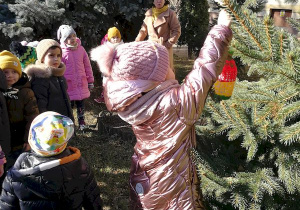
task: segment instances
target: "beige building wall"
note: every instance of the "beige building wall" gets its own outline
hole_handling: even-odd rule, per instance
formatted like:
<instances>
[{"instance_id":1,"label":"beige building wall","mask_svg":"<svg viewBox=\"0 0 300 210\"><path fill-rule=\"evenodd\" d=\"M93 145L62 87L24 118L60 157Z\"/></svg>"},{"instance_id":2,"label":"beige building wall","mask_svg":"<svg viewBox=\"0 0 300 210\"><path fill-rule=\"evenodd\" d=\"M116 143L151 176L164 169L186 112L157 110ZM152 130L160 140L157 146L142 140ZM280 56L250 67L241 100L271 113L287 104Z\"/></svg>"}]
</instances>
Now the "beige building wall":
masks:
<instances>
[{"instance_id":1,"label":"beige building wall","mask_svg":"<svg viewBox=\"0 0 300 210\"><path fill-rule=\"evenodd\" d=\"M297 3L290 3L288 4L283 1L285 0L268 0L268 2L265 7L265 12L266 14L270 14L271 10L274 9L279 9L292 10L292 18L300 19L300 1Z\"/></svg>"}]
</instances>

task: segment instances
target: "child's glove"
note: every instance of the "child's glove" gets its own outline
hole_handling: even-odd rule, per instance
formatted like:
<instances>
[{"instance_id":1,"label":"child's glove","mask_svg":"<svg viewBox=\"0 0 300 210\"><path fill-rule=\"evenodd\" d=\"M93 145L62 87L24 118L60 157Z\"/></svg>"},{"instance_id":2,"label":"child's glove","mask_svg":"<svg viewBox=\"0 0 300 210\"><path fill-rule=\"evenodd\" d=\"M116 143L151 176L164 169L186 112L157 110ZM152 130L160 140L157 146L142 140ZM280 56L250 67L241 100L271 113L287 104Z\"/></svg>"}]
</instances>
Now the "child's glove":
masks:
<instances>
[{"instance_id":1,"label":"child's glove","mask_svg":"<svg viewBox=\"0 0 300 210\"><path fill-rule=\"evenodd\" d=\"M229 13L224 10L222 10L219 12L218 21L218 25L224 25L230 27L231 23L231 19L232 20L230 15L229 14Z\"/></svg>"},{"instance_id":2,"label":"child's glove","mask_svg":"<svg viewBox=\"0 0 300 210\"><path fill-rule=\"evenodd\" d=\"M92 83L88 83L88 89L91 90L94 88L94 84Z\"/></svg>"}]
</instances>

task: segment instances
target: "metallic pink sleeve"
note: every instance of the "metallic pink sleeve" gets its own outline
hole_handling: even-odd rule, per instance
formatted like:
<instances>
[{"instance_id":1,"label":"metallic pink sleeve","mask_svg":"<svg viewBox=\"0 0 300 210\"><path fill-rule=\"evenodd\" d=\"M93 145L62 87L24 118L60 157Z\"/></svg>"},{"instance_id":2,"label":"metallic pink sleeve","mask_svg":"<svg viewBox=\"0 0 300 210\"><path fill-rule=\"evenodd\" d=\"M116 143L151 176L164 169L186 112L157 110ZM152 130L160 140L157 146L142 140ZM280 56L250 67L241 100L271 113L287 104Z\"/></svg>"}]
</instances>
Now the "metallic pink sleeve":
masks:
<instances>
[{"instance_id":1,"label":"metallic pink sleeve","mask_svg":"<svg viewBox=\"0 0 300 210\"><path fill-rule=\"evenodd\" d=\"M230 29L226 26L216 25L209 33L201 50L198 57L194 63L193 69L186 77L185 81L176 95L177 99L174 100L179 101L178 106L180 106L179 115L186 124L190 125L194 124L196 120L198 120L204 107L205 101L208 93L210 89L217 79L220 73L221 73L227 57L228 45L232 38L232 33Z\"/></svg>"}]
</instances>

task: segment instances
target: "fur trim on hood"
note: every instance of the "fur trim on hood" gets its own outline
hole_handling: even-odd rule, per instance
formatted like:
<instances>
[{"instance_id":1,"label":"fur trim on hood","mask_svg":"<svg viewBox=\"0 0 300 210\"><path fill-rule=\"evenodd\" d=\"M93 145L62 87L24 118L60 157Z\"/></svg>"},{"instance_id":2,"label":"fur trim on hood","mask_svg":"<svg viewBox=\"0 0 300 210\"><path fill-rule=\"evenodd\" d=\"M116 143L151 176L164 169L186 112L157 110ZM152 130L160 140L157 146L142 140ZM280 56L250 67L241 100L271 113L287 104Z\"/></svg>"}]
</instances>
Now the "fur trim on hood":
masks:
<instances>
[{"instance_id":1,"label":"fur trim on hood","mask_svg":"<svg viewBox=\"0 0 300 210\"><path fill-rule=\"evenodd\" d=\"M32 64L27 66L24 71L28 76L28 77L32 78L34 76L38 78L49 78L52 76L63 76L66 69L66 67L64 63L61 63L59 67L57 68L46 66L47 65L40 63L36 63L38 64Z\"/></svg>"},{"instance_id":2,"label":"fur trim on hood","mask_svg":"<svg viewBox=\"0 0 300 210\"><path fill-rule=\"evenodd\" d=\"M106 42L106 43L97 47L92 49L90 53L90 56L91 60L96 61L98 65L101 72L107 77L111 74L111 70L115 52L116 52L114 47L112 46L114 45L106 44L109 42Z\"/></svg>"}]
</instances>

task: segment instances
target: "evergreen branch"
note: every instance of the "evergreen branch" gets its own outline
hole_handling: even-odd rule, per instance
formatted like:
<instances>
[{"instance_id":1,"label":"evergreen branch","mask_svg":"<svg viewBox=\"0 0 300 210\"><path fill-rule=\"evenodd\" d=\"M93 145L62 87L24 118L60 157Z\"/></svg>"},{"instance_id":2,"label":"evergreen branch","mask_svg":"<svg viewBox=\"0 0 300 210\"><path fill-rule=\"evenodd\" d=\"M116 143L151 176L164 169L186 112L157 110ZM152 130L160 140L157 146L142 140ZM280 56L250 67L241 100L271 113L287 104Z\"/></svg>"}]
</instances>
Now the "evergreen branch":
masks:
<instances>
[{"instance_id":1,"label":"evergreen branch","mask_svg":"<svg viewBox=\"0 0 300 210\"><path fill-rule=\"evenodd\" d=\"M235 122L236 122L229 113L226 105L224 101L220 101L222 102L220 104L223 109L223 110L230 121L234 123ZM245 131L246 129L244 123L242 127L244 128Z\"/></svg>"},{"instance_id":2,"label":"evergreen branch","mask_svg":"<svg viewBox=\"0 0 300 210\"><path fill-rule=\"evenodd\" d=\"M230 125L228 124L223 124L219 126L215 129L214 134L221 135L223 134L230 129Z\"/></svg>"},{"instance_id":3,"label":"evergreen branch","mask_svg":"<svg viewBox=\"0 0 300 210\"><path fill-rule=\"evenodd\" d=\"M232 193L231 197L230 198L232 203L234 207L238 208L240 210L244 210L248 209L247 200L245 197L238 193Z\"/></svg>"},{"instance_id":4,"label":"evergreen branch","mask_svg":"<svg viewBox=\"0 0 300 210\"><path fill-rule=\"evenodd\" d=\"M299 20L292 18L287 18L287 21L289 24L291 26L299 31L300 31L300 25Z\"/></svg>"},{"instance_id":5,"label":"evergreen branch","mask_svg":"<svg viewBox=\"0 0 300 210\"><path fill-rule=\"evenodd\" d=\"M254 29L256 27L254 23L250 17L246 12L247 11L243 10L243 13L247 19L250 23L250 24Z\"/></svg>"},{"instance_id":6,"label":"evergreen branch","mask_svg":"<svg viewBox=\"0 0 300 210\"><path fill-rule=\"evenodd\" d=\"M295 75L291 75L290 72L288 72L286 67L284 65L281 69L279 65L277 70L277 68L275 68L275 65L271 63L271 64L273 68L269 67L269 64L267 63L263 63L264 62L260 63L254 64L250 67L249 72L250 75L254 70L261 75L263 71L264 72L266 77L272 77L272 76L280 74L281 75L292 81L297 82L299 81L299 78L295 77ZM258 71L258 69L260 70L262 71Z\"/></svg>"},{"instance_id":7,"label":"evergreen branch","mask_svg":"<svg viewBox=\"0 0 300 210\"><path fill-rule=\"evenodd\" d=\"M200 156L198 152L193 148L190 153L193 164L197 167L197 171L200 176L204 178L204 177L208 179L214 180L214 182L223 187L225 188L223 189L227 189L231 186L230 182L224 182L224 181L221 177L217 176L216 175L212 170L205 162ZM210 178L213 177L213 179Z\"/></svg>"},{"instance_id":8,"label":"evergreen branch","mask_svg":"<svg viewBox=\"0 0 300 210\"><path fill-rule=\"evenodd\" d=\"M243 18L239 16L237 12L236 13L232 4L230 4L230 0L224 0L224 4L229 10L233 15L235 18L243 27L248 33L250 36L261 50L263 51L263 49L261 45L257 39L255 37L253 33L252 34L250 28L246 26L245 21Z\"/></svg>"},{"instance_id":9,"label":"evergreen branch","mask_svg":"<svg viewBox=\"0 0 300 210\"><path fill-rule=\"evenodd\" d=\"M274 121L275 120L280 121L288 121L292 118L294 118L300 115L300 101L297 101L293 103L288 104L288 103L288 100L285 100L285 101L287 104L288 105L283 106L282 109L280 109L276 119L275 117ZM299 93L296 95L299 96ZM293 98L289 99L292 100L292 99Z\"/></svg>"},{"instance_id":10,"label":"evergreen branch","mask_svg":"<svg viewBox=\"0 0 300 210\"><path fill-rule=\"evenodd\" d=\"M297 70L294 65L293 60L294 56L293 52L290 52L288 55L288 61L290 65L290 67L293 71L294 70L295 73L297 73Z\"/></svg>"},{"instance_id":11,"label":"evergreen branch","mask_svg":"<svg viewBox=\"0 0 300 210\"><path fill-rule=\"evenodd\" d=\"M258 144L253 134L250 131L246 133L244 137L244 140L241 146L247 149L248 150L247 155L247 160L248 162L252 160L253 160L258 149Z\"/></svg>"},{"instance_id":12,"label":"evergreen branch","mask_svg":"<svg viewBox=\"0 0 300 210\"><path fill-rule=\"evenodd\" d=\"M235 48L234 57L239 57L241 62L249 65L248 75L257 72L261 79L257 82L237 81L231 99L222 102L211 100L211 105L206 107L212 123L210 127L211 131L206 133L222 134L220 138L228 140L219 142L211 141L210 148L219 149L217 153L211 159L207 157L213 152L202 151L209 166L213 166L208 173L201 177L205 196L217 204L218 210L224 207L244 209L295 209L299 208L300 182L300 91L299 87L300 77L300 60L299 41L289 33L275 27L271 18L266 17L262 20L248 10L243 11L236 0L223 0L227 3L226 8L235 20L231 26L234 33L234 38L231 43L233 48ZM242 164L241 169L231 165L229 169L219 170L218 165L229 165L233 160L219 154L228 148L233 148L241 153L233 153L238 161L237 165ZM246 0L248 5L256 0ZM206 169L201 164L197 167L202 167L203 173ZM219 137L214 136L214 140Z\"/></svg>"},{"instance_id":13,"label":"evergreen branch","mask_svg":"<svg viewBox=\"0 0 300 210\"><path fill-rule=\"evenodd\" d=\"M295 151L288 150L290 151L285 152L280 149L276 151L278 157L275 163L278 168L278 176L280 179L284 184L289 194L297 193L296 192L296 191L300 192L300 184L299 186L300 180L300 167L299 162L300 164L299 155L299 151ZM295 156L296 158L292 157Z\"/></svg>"},{"instance_id":14,"label":"evergreen branch","mask_svg":"<svg viewBox=\"0 0 300 210\"><path fill-rule=\"evenodd\" d=\"M284 128L281 134L280 135L280 142L284 143L286 145L290 145L294 143L300 143L300 122L298 122L294 124L293 125L288 127L284 127Z\"/></svg>"},{"instance_id":15,"label":"evergreen branch","mask_svg":"<svg viewBox=\"0 0 300 210\"><path fill-rule=\"evenodd\" d=\"M272 49L271 39L268 26L268 22L266 18L264 21L265 26L266 34L268 40L268 44L270 52L274 51ZM272 57L272 55L269 55L269 57Z\"/></svg>"},{"instance_id":16,"label":"evergreen branch","mask_svg":"<svg viewBox=\"0 0 300 210\"><path fill-rule=\"evenodd\" d=\"M219 111L214 105L213 103L209 102L208 101L207 106L211 111L211 113L216 114L220 117L222 117L222 115Z\"/></svg>"},{"instance_id":17,"label":"evergreen branch","mask_svg":"<svg viewBox=\"0 0 300 210\"><path fill-rule=\"evenodd\" d=\"M283 33L280 33L279 40L280 45L280 49L281 59L283 59Z\"/></svg>"},{"instance_id":18,"label":"evergreen branch","mask_svg":"<svg viewBox=\"0 0 300 210\"><path fill-rule=\"evenodd\" d=\"M254 46L250 44L246 44L241 41L242 40L237 40L236 33L234 34L235 38L234 38L231 43L231 47L233 47L235 52L234 56L243 58L242 62L251 66L252 65L256 63L260 62L264 63L270 61L270 58L265 56L264 52L259 49L260 48L254 48Z\"/></svg>"}]
</instances>

